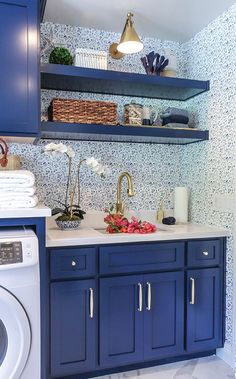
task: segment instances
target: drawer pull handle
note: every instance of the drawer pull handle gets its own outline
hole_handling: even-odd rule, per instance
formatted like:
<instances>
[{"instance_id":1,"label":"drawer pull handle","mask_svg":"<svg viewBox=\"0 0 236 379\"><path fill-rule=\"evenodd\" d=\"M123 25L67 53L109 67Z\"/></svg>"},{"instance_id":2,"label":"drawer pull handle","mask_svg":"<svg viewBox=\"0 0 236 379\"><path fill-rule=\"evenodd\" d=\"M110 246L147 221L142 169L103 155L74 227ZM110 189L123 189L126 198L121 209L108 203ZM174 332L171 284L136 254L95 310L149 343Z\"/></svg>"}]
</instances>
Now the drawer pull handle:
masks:
<instances>
[{"instance_id":1,"label":"drawer pull handle","mask_svg":"<svg viewBox=\"0 0 236 379\"><path fill-rule=\"evenodd\" d=\"M73 259L71 263L72 267L75 267L77 264Z\"/></svg>"},{"instance_id":2,"label":"drawer pull handle","mask_svg":"<svg viewBox=\"0 0 236 379\"><path fill-rule=\"evenodd\" d=\"M209 252L207 251L203 251L203 253L201 253L205 256L208 256L209 254Z\"/></svg>"},{"instance_id":3,"label":"drawer pull handle","mask_svg":"<svg viewBox=\"0 0 236 379\"><path fill-rule=\"evenodd\" d=\"M146 308L149 312L151 309L152 296L151 289L151 283L149 282L147 282L148 294L147 306Z\"/></svg>"},{"instance_id":4,"label":"drawer pull handle","mask_svg":"<svg viewBox=\"0 0 236 379\"><path fill-rule=\"evenodd\" d=\"M195 304L195 280L194 278L190 278L191 286L191 295L190 304L193 305Z\"/></svg>"},{"instance_id":5,"label":"drawer pull handle","mask_svg":"<svg viewBox=\"0 0 236 379\"><path fill-rule=\"evenodd\" d=\"M138 283L139 293L139 302L138 311L141 312L142 312L143 307L143 303L142 290L142 284L140 283Z\"/></svg>"},{"instance_id":6,"label":"drawer pull handle","mask_svg":"<svg viewBox=\"0 0 236 379\"><path fill-rule=\"evenodd\" d=\"M89 316L92 320L94 316L94 292L92 288L90 288L89 291Z\"/></svg>"}]
</instances>

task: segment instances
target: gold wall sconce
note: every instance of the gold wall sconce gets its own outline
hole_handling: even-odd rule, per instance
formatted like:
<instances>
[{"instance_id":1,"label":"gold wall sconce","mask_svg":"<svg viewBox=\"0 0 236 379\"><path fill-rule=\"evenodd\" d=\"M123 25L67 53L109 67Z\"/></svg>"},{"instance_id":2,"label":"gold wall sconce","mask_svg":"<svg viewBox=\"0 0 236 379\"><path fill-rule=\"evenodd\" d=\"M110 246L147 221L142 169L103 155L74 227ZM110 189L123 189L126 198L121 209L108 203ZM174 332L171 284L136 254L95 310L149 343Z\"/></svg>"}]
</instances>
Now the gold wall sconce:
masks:
<instances>
[{"instance_id":1,"label":"gold wall sconce","mask_svg":"<svg viewBox=\"0 0 236 379\"><path fill-rule=\"evenodd\" d=\"M116 59L120 59L121 58L126 54L132 54L140 52L143 48L143 44L134 28L133 24L134 24L132 17L134 16L130 11L127 15L126 23L125 24L124 29L121 35L120 41L118 44L114 43L110 46L109 51L110 54L112 58Z\"/></svg>"}]
</instances>

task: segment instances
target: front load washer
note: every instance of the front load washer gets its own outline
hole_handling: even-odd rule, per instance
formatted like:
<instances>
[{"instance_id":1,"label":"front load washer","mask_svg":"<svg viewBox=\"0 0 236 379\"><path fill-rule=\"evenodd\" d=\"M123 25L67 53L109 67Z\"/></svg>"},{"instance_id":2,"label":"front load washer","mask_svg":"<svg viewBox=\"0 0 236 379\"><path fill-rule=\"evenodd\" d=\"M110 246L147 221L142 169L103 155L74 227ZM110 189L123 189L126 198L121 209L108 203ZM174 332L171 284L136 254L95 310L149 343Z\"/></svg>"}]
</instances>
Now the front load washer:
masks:
<instances>
[{"instance_id":1,"label":"front load washer","mask_svg":"<svg viewBox=\"0 0 236 379\"><path fill-rule=\"evenodd\" d=\"M23 229L1 229L0 232L0 379L40 379L40 291L39 268L38 239L32 230Z\"/></svg>"}]
</instances>

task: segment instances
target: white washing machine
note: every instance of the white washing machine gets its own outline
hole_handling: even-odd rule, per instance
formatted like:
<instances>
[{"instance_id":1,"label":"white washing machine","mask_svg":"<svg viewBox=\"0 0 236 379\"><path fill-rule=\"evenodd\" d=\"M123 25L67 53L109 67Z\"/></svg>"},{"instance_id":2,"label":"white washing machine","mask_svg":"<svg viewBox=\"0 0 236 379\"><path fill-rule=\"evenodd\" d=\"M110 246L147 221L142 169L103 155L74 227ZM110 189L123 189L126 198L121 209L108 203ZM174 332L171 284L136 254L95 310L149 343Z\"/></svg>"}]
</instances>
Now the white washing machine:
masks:
<instances>
[{"instance_id":1,"label":"white washing machine","mask_svg":"<svg viewBox=\"0 0 236 379\"><path fill-rule=\"evenodd\" d=\"M38 241L36 236L32 230L20 229L16 229L0 230L0 379L40 379L40 291L39 270L38 247Z\"/></svg>"}]
</instances>

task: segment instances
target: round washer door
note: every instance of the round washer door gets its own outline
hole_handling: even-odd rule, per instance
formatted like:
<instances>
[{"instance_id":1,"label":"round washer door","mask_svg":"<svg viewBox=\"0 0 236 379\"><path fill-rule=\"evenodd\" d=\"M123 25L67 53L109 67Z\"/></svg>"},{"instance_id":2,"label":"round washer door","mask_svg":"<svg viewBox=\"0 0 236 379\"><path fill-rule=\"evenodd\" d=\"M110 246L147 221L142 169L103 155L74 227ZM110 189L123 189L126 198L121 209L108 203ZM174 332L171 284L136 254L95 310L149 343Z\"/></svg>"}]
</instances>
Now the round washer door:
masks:
<instances>
[{"instance_id":1,"label":"round washer door","mask_svg":"<svg viewBox=\"0 0 236 379\"><path fill-rule=\"evenodd\" d=\"M31 331L28 318L24 309L20 303L12 294L2 287L0 287L0 378L17 379L21 376L29 355L31 342Z\"/></svg>"}]
</instances>

